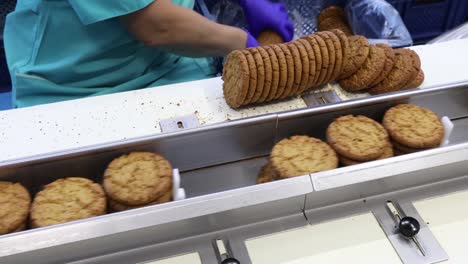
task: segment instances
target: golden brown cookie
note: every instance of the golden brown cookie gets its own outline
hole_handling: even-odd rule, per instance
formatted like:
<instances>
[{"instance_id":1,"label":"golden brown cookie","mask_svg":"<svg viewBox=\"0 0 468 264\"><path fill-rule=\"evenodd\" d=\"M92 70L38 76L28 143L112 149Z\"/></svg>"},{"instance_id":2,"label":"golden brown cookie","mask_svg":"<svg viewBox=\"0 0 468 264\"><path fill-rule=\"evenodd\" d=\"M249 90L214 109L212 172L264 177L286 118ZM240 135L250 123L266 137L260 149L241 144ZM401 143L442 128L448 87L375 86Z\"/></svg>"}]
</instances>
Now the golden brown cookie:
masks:
<instances>
[{"instance_id":1,"label":"golden brown cookie","mask_svg":"<svg viewBox=\"0 0 468 264\"><path fill-rule=\"evenodd\" d=\"M387 110L383 119L383 124L393 141L412 148L432 148L440 145L445 132L442 124L437 114L430 110L416 105L405 104L401 104Z\"/></svg>"},{"instance_id":2,"label":"golden brown cookie","mask_svg":"<svg viewBox=\"0 0 468 264\"><path fill-rule=\"evenodd\" d=\"M302 38L297 40L299 42L304 46L308 55L309 67L309 72L308 81L306 87L306 91L313 86L316 73L316 60L314 50L313 48L308 41Z\"/></svg>"},{"instance_id":3,"label":"golden brown cookie","mask_svg":"<svg viewBox=\"0 0 468 264\"><path fill-rule=\"evenodd\" d=\"M265 67L262 56L258 48L249 48L251 49L246 49L250 52L254 58L256 64L257 70L257 87L256 87L254 95L251 101L253 103L257 103L262 95L263 93L265 82L265 76L266 72L265 71Z\"/></svg>"},{"instance_id":4,"label":"golden brown cookie","mask_svg":"<svg viewBox=\"0 0 468 264\"><path fill-rule=\"evenodd\" d=\"M412 58L410 57L409 53L405 52L404 49L398 49L394 50L395 56L395 62L393 67L389 74L379 83L375 86L370 89L369 92L371 94L379 94L397 91L402 90L414 74L415 69L413 66Z\"/></svg>"},{"instance_id":5,"label":"golden brown cookie","mask_svg":"<svg viewBox=\"0 0 468 264\"><path fill-rule=\"evenodd\" d=\"M276 44L284 43L285 42L281 36L276 32L270 30L266 30L266 31L261 32L259 36L257 37L257 41L263 46L269 45Z\"/></svg>"},{"instance_id":6,"label":"golden brown cookie","mask_svg":"<svg viewBox=\"0 0 468 264\"><path fill-rule=\"evenodd\" d=\"M321 11L317 19L318 23L320 23L324 21L326 19L330 17L345 17L345 14L344 9L338 6L336 6L332 5L322 10Z\"/></svg>"},{"instance_id":7,"label":"golden brown cookie","mask_svg":"<svg viewBox=\"0 0 468 264\"><path fill-rule=\"evenodd\" d=\"M331 31L329 31L325 32L329 35L333 42L334 47L335 51L335 63L334 70L332 73L330 81L335 81L341 72L343 65L343 53L341 45L341 42L339 38L335 33ZM337 31L341 32L342 31L336 30Z\"/></svg>"},{"instance_id":8,"label":"golden brown cookie","mask_svg":"<svg viewBox=\"0 0 468 264\"><path fill-rule=\"evenodd\" d=\"M311 37L314 37L317 42L319 46L322 60L322 66L320 72L320 76L315 86L319 86L325 83L328 72L330 68L330 61L328 51L328 47L325 40L319 35L315 34Z\"/></svg>"},{"instance_id":9,"label":"golden brown cookie","mask_svg":"<svg viewBox=\"0 0 468 264\"><path fill-rule=\"evenodd\" d=\"M262 167L257 178L256 183L259 184L274 181L272 169L270 163L268 163Z\"/></svg>"},{"instance_id":10,"label":"golden brown cookie","mask_svg":"<svg viewBox=\"0 0 468 264\"><path fill-rule=\"evenodd\" d=\"M293 88L294 84L295 74L295 62L290 50L285 44L278 44L278 45L281 49L282 50L286 60L287 70L287 82L284 90L281 96L281 100L292 95Z\"/></svg>"},{"instance_id":11,"label":"golden brown cookie","mask_svg":"<svg viewBox=\"0 0 468 264\"><path fill-rule=\"evenodd\" d=\"M268 52L262 47L257 47L261 55L263 61L265 72L265 80L262 94L257 102L259 103L263 103L268 98L271 88L272 81L273 77L273 72L270 58Z\"/></svg>"},{"instance_id":12,"label":"golden brown cookie","mask_svg":"<svg viewBox=\"0 0 468 264\"><path fill-rule=\"evenodd\" d=\"M412 148L401 144L395 141L392 141L392 144L394 148L394 150L399 152L400 153L404 154L408 154L417 152L427 150L432 148Z\"/></svg>"},{"instance_id":13,"label":"golden brown cookie","mask_svg":"<svg viewBox=\"0 0 468 264\"><path fill-rule=\"evenodd\" d=\"M322 69L322 57L320 47L317 41L313 35L307 35L302 38L309 42L314 51L314 54L316 63L314 80L311 82L309 90L314 88L318 86L318 84L320 77Z\"/></svg>"},{"instance_id":14,"label":"golden brown cookie","mask_svg":"<svg viewBox=\"0 0 468 264\"><path fill-rule=\"evenodd\" d=\"M289 49L291 53L294 65L294 77L293 88L291 92L290 96L292 96L296 95L300 88L302 77L302 63L300 54L298 48L291 42L292 43L287 43L286 45Z\"/></svg>"},{"instance_id":15,"label":"golden brown cookie","mask_svg":"<svg viewBox=\"0 0 468 264\"><path fill-rule=\"evenodd\" d=\"M385 59L386 57L383 49L373 45L370 45L370 49L368 57L360 69L355 73L349 77L345 79L339 81L340 86L345 90L350 92L363 90L369 88L372 82L379 77L383 70L385 63Z\"/></svg>"},{"instance_id":16,"label":"golden brown cookie","mask_svg":"<svg viewBox=\"0 0 468 264\"><path fill-rule=\"evenodd\" d=\"M381 156L376 159L379 160L380 160L392 157L394 156L394 152L392 144L389 141L386 146L384 148L383 152ZM353 160L340 155L339 156L339 160L341 164L345 166L349 166L359 164L364 162L362 162Z\"/></svg>"},{"instance_id":17,"label":"golden brown cookie","mask_svg":"<svg viewBox=\"0 0 468 264\"><path fill-rule=\"evenodd\" d=\"M390 72L392 69L394 65L395 56L392 48L389 46L385 44L377 44L376 46L380 48L384 51L386 57L384 67L380 75L371 83L370 87L372 87L376 85L382 81Z\"/></svg>"},{"instance_id":18,"label":"golden brown cookie","mask_svg":"<svg viewBox=\"0 0 468 264\"><path fill-rule=\"evenodd\" d=\"M405 89L413 89L418 87L423 83L425 78L424 73L422 69L420 69L416 77L406 85Z\"/></svg>"},{"instance_id":19,"label":"golden brown cookie","mask_svg":"<svg viewBox=\"0 0 468 264\"><path fill-rule=\"evenodd\" d=\"M348 38L344 32L338 29L332 29L334 30L330 30L339 38L342 54L342 63L338 73L337 76L334 76L334 80L337 80L341 74L344 69L345 65L347 65L349 59L350 53L350 47L349 43Z\"/></svg>"},{"instance_id":20,"label":"golden brown cookie","mask_svg":"<svg viewBox=\"0 0 468 264\"><path fill-rule=\"evenodd\" d=\"M279 82L277 91L275 96L274 99L278 99L283 97L282 96L285 92L288 80L288 66L287 64L285 55L282 49L277 45L272 45L271 47L274 51L278 60L279 64Z\"/></svg>"},{"instance_id":21,"label":"golden brown cookie","mask_svg":"<svg viewBox=\"0 0 468 264\"><path fill-rule=\"evenodd\" d=\"M22 231L26 230L27 227L27 223L25 222L21 224L18 228L13 231L13 233Z\"/></svg>"},{"instance_id":22,"label":"golden brown cookie","mask_svg":"<svg viewBox=\"0 0 468 264\"><path fill-rule=\"evenodd\" d=\"M250 52L246 50L242 50L242 51L245 56L247 60L249 71L249 87L247 96L242 105L246 105L251 103L256 90L257 82L257 69L255 61L253 57L250 53Z\"/></svg>"},{"instance_id":23,"label":"golden brown cookie","mask_svg":"<svg viewBox=\"0 0 468 264\"><path fill-rule=\"evenodd\" d=\"M31 226L34 228L48 226L91 217L102 215L106 213L106 199L105 194L101 186L86 178L72 177L69 178L59 179L45 186L43 190L36 194L31 209Z\"/></svg>"},{"instance_id":24,"label":"golden brown cookie","mask_svg":"<svg viewBox=\"0 0 468 264\"><path fill-rule=\"evenodd\" d=\"M0 235L15 232L20 226L26 222L29 212L31 201L30 194L20 183L16 183L4 181L0 181Z\"/></svg>"},{"instance_id":25,"label":"golden brown cookie","mask_svg":"<svg viewBox=\"0 0 468 264\"><path fill-rule=\"evenodd\" d=\"M241 106L244 102L247 97L247 95L249 88L249 84L250 74L246 57L244 55L241 51L237 50L230 53L227 58L223 70L223 91L225 99L228 105L232 108L237 108Z\"/></svg>"},{"instance_id":26,"label":"golden brown cookie","mask_svg":"<svg viewBox=\"0 0 468 264\"><path fill-rule=\"evenodd\" d=\"M296 95L300 95L301 94L307 89L309 78L310 64L309 59L309 55L305 47L302 43L298 41L291 42L292 45L295 45L299 52L299 53L301 60L302 71L301 74L301 79L298 91L297 90Z\"/></svg>"},{"instance_id":27,"label":"golden brown cookie","mask_svg":"<svg viewBox=\"0 0 468 264\"><path fill-rule=\"evenodd\" d=\"M416 78L418 78L418 75L421 70L421 64L420 59L418 55L415 51L408 49L403 49L403 52L407 53L409 57L411 57L412 64L413 68L413 73L406 84L404 85L403 89L409 89L410 85L411 82L415 81Z\"/></svg>"},{"instance_id":28,"label":"golden brown cookie","mask_svg":"<svg viewBox=\"0 0 468 264\"><path fill-rule=\"evenodd\" d=\"M274 50L271 46L267 46L263 48L268 52L270 58L272 69L272 79L270 91L268 96L266 100L267 102L273 100L276 96L278 89L280 78L280 66L278 58Z\"/></svg>"},{"instance_id":29,"label":"golden brown cookie","mask_svg":"<svg viewBox=\"0 0 468 264\"><path fill-rule=\"evenodd\" d=\"M361 36L355 35L357 36L350 36L348 39L350 47L349 58L347 62L343 67L342 72L338 78L338 80L347 78L359 70L366 60L369 54L370 47L367 39Z\"/></svg>"},{"instance_id":30,"label":"golden brown cookie","mask_svg":"<svg viewBox=\"0 0 468 264\"><path fill-rule=\"evenodd\" d=\"M340 155L356 161L367 161L376 159L382 155L384 148L388 141L388 135L385 129L377 122L367 117L358 115L359 116L347 115L335 119L329 126L326 133L328 142L335 151Z\"/></svg>"},{"instance_id":31,"label":"golden brown cookie","mask_svg":"<svg viewBox=\"0 0 468 264\"><path fill-rule=\"evenodd\" d=\"M341 30L346 36L351 36L353 35L352 31L347 22L346 18L342 17L328 17L318 24L318 31L327 31L335 29Z\"/></svg>"},{"instance_id":32,"label":"golden brown cookie","mask_svg":"<svg viewBox=\"0 0 468 264\"><path fill-rule=\"evenodd\" d=\"M136 206L128 205L121 203L118 202L111 199L108 199L109 210L112 212L119 212L134 209L140 208L153 205L165 203L172 201L172 191L170 190L154 201L144 205L140 205Z\"/></svg>"},{"instance_id":33,"label":"golden brown cookie","mask_svg":"<svg viewBox=\"0 0 468 264\"><path fill-rule=\"evenodd\" d=\"M333 169L337 167L338 161L336 154L330 146L324 142L318 139L306 136L292 136L277 143L273 148L270 161L275 174L276 174L281 178L286 178L305 175L311 173Z\"/></svg>"},{"instance_id":34,"label":"golden brown cookie","mask_svg":"<svg viewBox=\"0 0 468 264\"><path fill-rule=\"evenodd\" d=\"M323 31L325 32L317 32L316 34L322 38L325 41L327 48L329 59L329 64L327 73L323 82L323 84L328 83L331 79L334 72L335 64L336 64L335 53L335 48L334 43L327 31Z\"/></svg>"},{"instance_id":35,"label":"golden brown cookie","mask_svg":"<svg viewBox=\"0 0 468 264\"><path fill-rule=\"evenodd\" d=\"M108 166L104 174L103 186L108 196L112 199L120 203L131 205L142 205L147 204L159 198L172 188L172 166L166 159L159 155L147 152L134 152L127 155L120 156L112 161Z\"/></svg>"}]
</instances>

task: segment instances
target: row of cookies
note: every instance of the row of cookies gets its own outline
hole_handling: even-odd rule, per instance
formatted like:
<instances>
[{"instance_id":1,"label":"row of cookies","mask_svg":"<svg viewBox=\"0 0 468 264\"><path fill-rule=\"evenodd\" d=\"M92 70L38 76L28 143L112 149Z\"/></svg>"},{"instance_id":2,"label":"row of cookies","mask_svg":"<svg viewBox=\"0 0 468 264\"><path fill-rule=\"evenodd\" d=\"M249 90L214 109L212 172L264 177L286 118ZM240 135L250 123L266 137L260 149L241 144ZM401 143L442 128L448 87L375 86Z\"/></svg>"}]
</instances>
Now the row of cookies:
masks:
<instances>
[{"instance_id":1,"label":"row of cookies","mask_svg":"<svg viewBox=\"0 0 468 264\"><path fill-rule=\"evenodd\" d=\"M24 230L28 225L28 217L31 228L43 227L106 214L108 212L117 212L172 201L172 168L169 162L161 156L146 152L135 152L116 158L110 163L105 171L102 186L87 178L77 177L62 178L46 185L35 196L32 202L30 192L19 183L5 182L0 182L0 235Z\"/></svg>"},{"instance_id":2,"label":"row of cookies","mask_svg":"<svg viewBox=\"0 0 468 264\"><path fill-rule=\"evenodd\" d=\"M226 102L230 107L235 108L251 104L263 103L300 95L329 82L351 75L356 70L351 59L355 55L351 54L348 37L340 30L321 32L312 35L308 35L294 41L282 44L276 44L234 51L227 56L223 71L223 91Z\"/></svg>"},{"instance_id":3,"label":"row of cookies","mask_svg":"<svg viewBox=\"0 0 468 264\"><path fill-rule=\"evenodd\" d=\"M420 59L417 53L409 49L393 49L386 44L369 45L366 39L361 36L349 36L352 48L360 55L353 58L355 66L359 69L348 77L343 79L339 79L340 86L345 90L350 92L365 91L371 94L379 94L417 88L424 82L424 73L421 67Z\"/></svg>"},{"instance_id":4,"label":"row of cookies","mask_svg":"<svg viewBox=\"0 0 468 264\"><path fill-rule=\"evenodd\" d=\"M328 126L326 133L327 143L320 140L306 136L294 136L280 141L273 148L268 162L261 170L257 178L257 183L261 183L333 169L337 167L340 162L344 167L374 160L389 158L397 154L410 153L404 149L409 148L414 151L419 151L439 146L444 136L444 128L437 114L428 109L414 105L402 104L391 108L384 114L382 124L368 117L349 115L338 117Z\"/></svg>"}]
</instances>

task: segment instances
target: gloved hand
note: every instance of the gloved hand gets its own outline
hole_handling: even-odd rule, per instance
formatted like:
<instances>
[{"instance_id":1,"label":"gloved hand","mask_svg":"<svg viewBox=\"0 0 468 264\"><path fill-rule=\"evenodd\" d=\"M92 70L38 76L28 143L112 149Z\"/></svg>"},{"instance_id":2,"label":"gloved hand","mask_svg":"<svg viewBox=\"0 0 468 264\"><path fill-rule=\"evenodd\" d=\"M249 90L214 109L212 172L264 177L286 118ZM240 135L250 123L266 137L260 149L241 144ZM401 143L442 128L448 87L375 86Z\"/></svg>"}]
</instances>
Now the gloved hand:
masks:
<instances>
[{"instance_id":1,"label":"gloved hand","mask_svg":"<svg viewBox=\"0 0 468 264\"><path fill-rule=\"evenodd\" d=\"M267 0L238 0L241 7L243 8L250 31L254 37L258 37L261 32L269 29L274 31L281 35L281 36L285 42L292 40L294 31L294 27L292 22L289 18L286 6L282 3L273 3Z\"/></svg>"},{"instance_id":2,"label":"gloved hand","mask_svg":"<svg viewBox=\"0 0 468 264\"><path fill-rule=\"evenodd\" d=\"M248 31L244 30L247 34L246 48L250 48L259 46L259 43L258 42Z\"/></svg>"}]
</instances>

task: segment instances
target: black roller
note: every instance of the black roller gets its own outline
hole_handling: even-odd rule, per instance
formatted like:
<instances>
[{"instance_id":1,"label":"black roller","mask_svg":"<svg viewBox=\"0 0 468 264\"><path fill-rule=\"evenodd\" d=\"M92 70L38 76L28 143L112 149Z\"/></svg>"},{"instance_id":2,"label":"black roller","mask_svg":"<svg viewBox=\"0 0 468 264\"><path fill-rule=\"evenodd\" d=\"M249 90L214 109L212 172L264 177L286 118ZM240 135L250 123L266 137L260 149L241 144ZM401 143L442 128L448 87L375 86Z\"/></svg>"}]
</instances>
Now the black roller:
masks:
<instances>
[{"instance_id":1,"label":"black roller","mask_svg":"<svg viewBox=\"0 0 468 264\"><path fill-rule=\"evenodd\" d=\"M237 259L233 258L229 257L231 258L227 258L220 263L222 264L240 264L240 263Z\"/></svg>"},{"instance_id":2,"label":"black roller","mask_svg":"<svg viewBox=\"0 0 468 264\"><path fill-rule=\"evenodd\" d=\"M420 224L418 220L412 217L408 216L404 217L400 220L398 228L400 233L404 236L408 238L412 238L416 235L417 235L420 230Z\"/></svg>"}]
</instances>

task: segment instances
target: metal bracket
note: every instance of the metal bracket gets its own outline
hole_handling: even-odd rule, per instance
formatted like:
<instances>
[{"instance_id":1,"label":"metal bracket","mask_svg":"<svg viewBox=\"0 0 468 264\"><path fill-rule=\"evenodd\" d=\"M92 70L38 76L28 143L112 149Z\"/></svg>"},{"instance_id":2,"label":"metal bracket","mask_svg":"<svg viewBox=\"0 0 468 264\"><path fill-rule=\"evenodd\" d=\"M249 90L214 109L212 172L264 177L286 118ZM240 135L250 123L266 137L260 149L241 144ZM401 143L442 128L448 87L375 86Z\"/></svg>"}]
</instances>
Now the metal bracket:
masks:
<instances>
[{"instance_id":1,"label":"metal bracket","mask_svg":"<svg viewBox=\"0 0 468 264\"><path fill-rule=\"evenodd\" d=\"M424 250L424 255L420 253L416 244L412 241L403 237L398 231L394 216L384 203L380 206L372 208L372 211L384 232L398 254L403 263L408 264L430 264L448 260L448 255L440 245L411 202L403 203L399 203L393 199L392 203L399 208L399 211L406 216L410 216L418 220L421 226L419 233L417 234L417 238L420 245Z\"/></svg>"},{"instance_id":2,"label":"metal bracket","mask_svg":"<svg viewBox=\"0 0 468 264\"><path fill-rule=\"evenodd\" d=\"M190 115L160 120L159 124L160 124L162 134L163 133L174 132L186 129L189 129L199 127L200 125L199 121L196 115L192 114Z\"/></svg>"},{"instance_id":3,"label":"metal bracket","mask_svg":"<svg viewBox=\"0 0 468 264\"><path fill-rule=\"evenodd\" d=\"M337 95L335 91L331 90L330 91L326 91L313 93L302 95L302 97L308 107L327 104L336 103L341 101L340 97Z\"/></svg>"}]
</instances>

